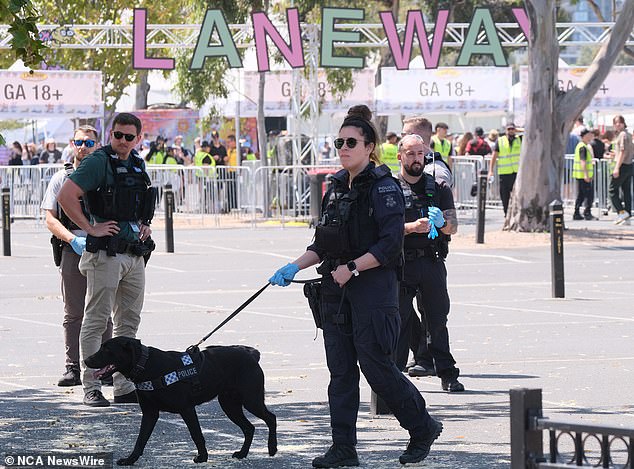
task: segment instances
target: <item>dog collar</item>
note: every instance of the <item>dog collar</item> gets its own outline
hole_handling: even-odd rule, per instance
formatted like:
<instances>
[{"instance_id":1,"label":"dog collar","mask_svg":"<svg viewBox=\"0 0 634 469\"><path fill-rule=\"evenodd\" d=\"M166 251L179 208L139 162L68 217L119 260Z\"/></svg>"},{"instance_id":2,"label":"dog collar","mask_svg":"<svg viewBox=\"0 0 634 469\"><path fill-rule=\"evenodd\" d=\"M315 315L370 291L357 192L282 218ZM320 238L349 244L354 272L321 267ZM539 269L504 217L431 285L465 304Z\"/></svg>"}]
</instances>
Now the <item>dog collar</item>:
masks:
<instances>
[{"instance_id":1,"label":"dog collar","mask_svg":"<svg viewBox=\"0 0 634 469\"><path fill-rule=\"evenodd\" d=\"M141 345L141 356L136 364L132 370L129 374L129 377L133 379L137 377L141 373L145 370L145 366L147 362L149 355L149 350L147 346Z\"/></svg>"},{"instance_id":2,"label":"dog collar","mask_svg":"<svg viewBox=\"0 0 634 469\"><path fill-rule=\"evenodd\" d=\"M195 378L198 374L198 371L191 356L187 353L183 353L180 357L184 367L166 374L156 379L135 383L134 383L137 390L142 391L152 391L164 388L177 382Z\"/></svg>"}]
</instances>

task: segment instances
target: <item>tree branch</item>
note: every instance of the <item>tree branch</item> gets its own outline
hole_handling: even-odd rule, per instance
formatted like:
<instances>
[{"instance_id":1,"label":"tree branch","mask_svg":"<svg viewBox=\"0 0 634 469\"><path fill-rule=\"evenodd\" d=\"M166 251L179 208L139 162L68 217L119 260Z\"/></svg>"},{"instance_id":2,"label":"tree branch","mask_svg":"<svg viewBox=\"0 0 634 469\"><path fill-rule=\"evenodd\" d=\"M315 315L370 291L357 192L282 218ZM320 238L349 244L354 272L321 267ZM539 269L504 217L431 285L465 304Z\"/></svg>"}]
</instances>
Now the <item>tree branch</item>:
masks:
<instances>
[{"instance_id":1,"label":"tree branch","mask_svg":"<svg viewBox=\"0 0 634 469\"><path fill-rule=\"evenodd\" d=\"M584 75L575 87L560 98L559 114L565 121L572 120L586 108L609 73L631 32L634 25L634 0L627 0L624 4L612 31L609 40L601 47L594 60Z\"/></svg>"}]
</instances>

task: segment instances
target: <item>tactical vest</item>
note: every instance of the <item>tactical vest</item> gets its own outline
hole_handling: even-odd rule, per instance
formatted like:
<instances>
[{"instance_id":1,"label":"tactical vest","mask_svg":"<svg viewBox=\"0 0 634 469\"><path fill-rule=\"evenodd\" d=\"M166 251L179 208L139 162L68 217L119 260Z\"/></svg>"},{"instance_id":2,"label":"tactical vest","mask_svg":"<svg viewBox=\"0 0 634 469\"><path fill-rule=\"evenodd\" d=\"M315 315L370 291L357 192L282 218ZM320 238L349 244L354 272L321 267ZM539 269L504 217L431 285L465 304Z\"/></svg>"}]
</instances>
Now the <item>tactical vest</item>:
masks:
<instances>
[{"instance_id":1,"label":"tactical vest","mask_svg":"<svg viewBox=\"0 0 634 469\"><path fill-rule=\"evenodd\" d=\"M373 216L373 210L370 194L375 182L391 175L390 169L384 164L376 168L372 161L354 180L349 190L346 178L347 170L341 171L332 177L333 182L323 198L322 203L321 217L316 227L315 242L318 248L325 250L327 259L339 259L341 263L358 257L366 253L369 249L378 239L378 226Z\"/></svg>"},{"instance_id":2,"label":"tactical vest","mask_svg":"<svg viewBox=\"0 0 634 469\"><path fill-rule=\"evenodd\" d=\"M575 148L573 168L573 172L572 177L575 179L584 179L585 177L584 171L582 169L580 152L581 148L586 147L586 166L589 178L592 179L593 178L594 170L592 162L592 153L591 146L583 142L579 142Z\"/></svg>"},{"instance_id":3,"label":"tactical vest","mask_svg":"<svg viewBox=\"0 0 634 469\"><path fill-rule=\"evenodd\" d=\"M73 222L63 210L61 205L57 204L58 210L58 219L64 227L70 231L81 230L81 228L74 222ZM72 163L64 163L64 169L66 173L66 179L74 172L74 167ZM83 213L86 218L90 220L90 215L87 210L83 198L80 198L80 205Z\"/></svg>"},{"instance_id":4,"label":"tactical vest","mask_svg":"<svg viewBox=\"0 0 634 469\"><path fill-rule=\"evenodd\" d=\"M153 216L158 193L157 189L151 186L151 181L143 166L143 160L133 154L129 155L130 167L117 157L106 150L108 157L106 164L110 166L115 181L113 186L105 183L95 190L87 192L86 199L87 207L90 214L107 220L140 222L149 226Z\"/></svg>"},{"instance_id":5,"label":"tactical vest","mask_svg":"<svg viewBox=\"0 0 634 469\"><path fill-rule=\"evenodd\" d=\"M406 223L415 221L420 218L426 218L430 207L439 205L439 195L437 189L437 184L431 175L423 173L422 177L425 178L425 187L423 193L419 194L413 191L410 184L399 175L399 182L402 188L405 201L405 221ZM428 238L428 233L410 233L404 237L404 249L421 249L429 247L433 247L440 256L444 258L448 252L448 242L450 238L438 229L438 237L432 240Z\"/></svg>"},{"instance_id":6,"label":"tactical vest","mask_svg":"<svg viewBox=\"0 0 634 469\"><path fill-rule=\"evenodd\" d=\"M519 168L519 162L521 147L521 141L519 137L515 137L511 145L507 136L504 135L498 138L498 147L497 172L500 175L504 175L517 173Z\"/></svg>"}]
</instances>

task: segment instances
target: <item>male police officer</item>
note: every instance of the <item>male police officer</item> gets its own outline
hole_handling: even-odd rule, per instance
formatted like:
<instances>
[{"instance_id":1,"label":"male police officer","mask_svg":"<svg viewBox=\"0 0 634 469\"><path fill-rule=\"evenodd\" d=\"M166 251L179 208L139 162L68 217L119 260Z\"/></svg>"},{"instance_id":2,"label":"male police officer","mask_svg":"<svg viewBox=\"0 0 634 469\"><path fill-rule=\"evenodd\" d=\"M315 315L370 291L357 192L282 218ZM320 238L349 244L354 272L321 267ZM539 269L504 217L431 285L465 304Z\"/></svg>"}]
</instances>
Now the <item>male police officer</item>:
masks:
<instances>
[{"instance_id":1,"label":"male police officer","mask_svg":"<svg viewBox=\"0 0 634 469\"><path fill-rule=\"evenodd\" d=\"M81 325L84 313L86 286L86 278L79 271L78 266L80 257L85 248L85 241L86 233L70 220L57 203L57 196L63 184L67 178L79 165L84 158L99 148L97 131L94 127L87 125L76 128L74 137L70 142L74 157L73 163L66 163L65 168L59 171L51 178L44 197L41 208L46 211L45 216L47 228L53 235L52 242L59 256L55 261L60 266L62 296L64 304L64 318L63 322L66 364L66 371L58 382L58 386L70 386L81 385L79 359L79 341ZM106 330L103 335L102 341L107 340L112 337L112 322L109 318Z\"/></svg>"},{"instance_id":2,"label":"male police officer","mask_svg":"<svg viewBox=\"0 0 634 469\"><path fill-rule=\"evenodd\" d=\"M418 135L406 135L399 144L399 159L402 163L399 178L405 197L405 232L404 249L405 265L399 300L399 310L401 317L401 333L397 347L396 362L398 369L404 369L407 358L410 334L408 324L414 316L412 301L418 290L421 292L421 299L425 313L424 317L430 339L429 343L422 342L428 350L422 350L420 354L428 362L423 365L434 371L441 378L442 388L447 392L457 392L464 391L464 387L458 380L459 372L449 348L449 338L446 324L449 311L449 302L444 261L448 251L448 236L457 232L457 219L451 189L444 183L439 184L423 171L425 162L425 147L423 138ZM430 230L439 232L435 238L429 235Z\"/></svg>"},{"instance_id":3,"label":"male police officer","mask_svg":"<svg viewBox=\"0 0 634 469\"><path fill-rule=\"evenodd\" d=\"M65 183L57 199L69 217L87 233L86 249L79 264L80 271L87 277L86 307L80 337L82 380L85 393L84 404L96 407L104 407L110 404L101 393L99 381L93 377L94 370L86 368L84 359L97 351L109 316L113 314L113 336L135 337L139 325L145 286L144 255L151 250L150 230L149 226L153 213L156 193L145 170L144 163L133 150L141 140L141 122L134 114L120 113L115 117L110 135L112 144L94 152L90 157L85 159ZM114 403L131 403L137 401L133 384L117 372L114 377ZM83 215L79 199L83 197L93 220L91 225Z\"/></svg>"}]
</instances>

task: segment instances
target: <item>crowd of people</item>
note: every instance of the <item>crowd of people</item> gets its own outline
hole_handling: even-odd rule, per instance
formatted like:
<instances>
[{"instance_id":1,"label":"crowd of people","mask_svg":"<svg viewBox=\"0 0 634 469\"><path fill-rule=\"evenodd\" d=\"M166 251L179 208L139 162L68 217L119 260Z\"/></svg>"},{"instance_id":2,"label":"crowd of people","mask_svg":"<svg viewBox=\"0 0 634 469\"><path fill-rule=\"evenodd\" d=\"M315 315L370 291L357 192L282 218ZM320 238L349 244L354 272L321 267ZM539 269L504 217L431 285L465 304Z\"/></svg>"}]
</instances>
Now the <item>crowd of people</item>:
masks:
<instances>
[{"instance_id":1,"label":"crowd of people","mask_svg":"<svg viewBox=\"0 0 634 469\"><path fill-rule=\"evenodd\" d=\"M573 156L572 177L577 183L577 195L572 220L597 220L591 211L594 201L594 182L595 174L593 160L610 160L609 198L611 206L616 215L614 223L618 225L630 225L633 171L634 137L628 132L624 116L618 115L613 118L613 128L603 131L585 126L581 116L576 119L567 141L565 153ZM446 173L445 180L449 186L454 186L451 170L454 157L476 155L490 158L488 165L488 176L491 183L497 178L503 209L506 216L519 165L523 130L511 122L507 123L504 134L500 134L497 129L491 129L486 135L482 127L476 126L473 132L466 132L458 135L450 133L448 125L443 122L438 122L429 138L429 149L437 154L439 163L435 162L436 170ZM397 147L401 138L395 132L388 132L382 147L383 160L394 173L398 172ZM584 214L579 211L584 204Z\"/></svg>"}]
</instances>

